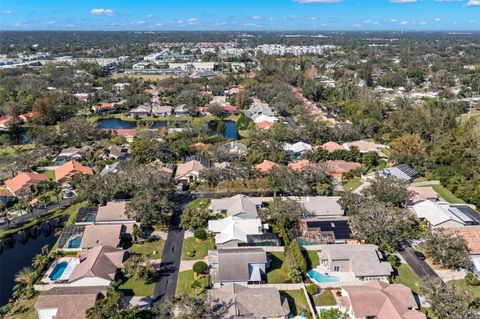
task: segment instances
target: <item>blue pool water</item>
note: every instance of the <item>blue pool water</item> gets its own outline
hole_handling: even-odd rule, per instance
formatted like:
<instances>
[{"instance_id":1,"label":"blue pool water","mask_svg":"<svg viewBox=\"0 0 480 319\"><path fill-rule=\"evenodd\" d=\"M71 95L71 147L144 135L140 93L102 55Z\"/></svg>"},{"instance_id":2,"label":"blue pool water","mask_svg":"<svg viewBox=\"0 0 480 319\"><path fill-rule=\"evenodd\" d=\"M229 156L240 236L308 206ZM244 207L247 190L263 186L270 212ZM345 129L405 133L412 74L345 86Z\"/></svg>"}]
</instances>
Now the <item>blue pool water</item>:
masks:
<instances>
[{"instance_id":1,"label":"blue pool water","mask_svg":"<svg viewBox=\"0 0 480 319\"><path fill-rule=\"evenodd\" d=\"M82 235L78 235L70 240L68 244L68 248L80 248L80 246L82 239L83 236Z\"/></svg>"},{"instance_id":2,"label":"blue pool water","mask_svg":"<svg viewBox=\"0 0 480 319\"><path fill-rule=\"evenodd\" d=\"M64 261L57 264L52 271L49 276L50 279L54 281L60 278L68 264L68 262Z\"/></svg>"},{"instance_id":3,"label":"blue pool water","mask_svg":"<svg viewBox=\"0 0 480 319\"><path fill-rule=\"evenodd\" d=\"M317 282L321 283L330 282L339 282L340 280L340 278L335 276L328 276L320 273L315 270L311 270L308 272L307 273L309 277Z\"/></svg>"},{"instance_id":4,"label":"blue pool water","mask_svg":"<svg viewBox=\"0 0 480 319\"><path fill-rule=\"evenodd\" d=\"M236 122L232 121L225 121L224 137L228 139L237 140L238 136L237 135L237 126Z\"/></svg>"}]
</instances>

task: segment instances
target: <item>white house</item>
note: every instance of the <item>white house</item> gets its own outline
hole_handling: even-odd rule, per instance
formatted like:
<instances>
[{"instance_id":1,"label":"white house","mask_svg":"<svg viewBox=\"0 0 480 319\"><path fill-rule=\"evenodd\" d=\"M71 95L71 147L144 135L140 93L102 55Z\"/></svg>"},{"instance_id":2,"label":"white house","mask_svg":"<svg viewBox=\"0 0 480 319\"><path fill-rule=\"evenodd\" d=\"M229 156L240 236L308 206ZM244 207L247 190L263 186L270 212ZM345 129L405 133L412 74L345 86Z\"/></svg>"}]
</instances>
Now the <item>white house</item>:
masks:
<instances>
[{"instance_id":1,"label":"white house","mask_svg":"<svg viewBox=\"0 0 480 319\"><path fill-rule=\"evenodd\" d=\"M252 235L262 235L264 229L269 227L262 225L261 220L257 218L248 218L246 219L234 216L230 216L219 220L208 220L208 230L215 234L215 241L218 248L229 247L235 247L241 244L248 244L248 237Z\"/></svg>"},{"instance_id":2,"label":"white house","mask_svg":"<svg viewBox=\"0 0 480 319\"><path fill-rule=\"evenodd\" d=\"M411 208L417 216L419 218L427 221L432 228L445 228L478 225L480 224L480 214L468 205L453 205L442 202L435 202L427 200L414 204Z\"/></svg>"}]
</instances>

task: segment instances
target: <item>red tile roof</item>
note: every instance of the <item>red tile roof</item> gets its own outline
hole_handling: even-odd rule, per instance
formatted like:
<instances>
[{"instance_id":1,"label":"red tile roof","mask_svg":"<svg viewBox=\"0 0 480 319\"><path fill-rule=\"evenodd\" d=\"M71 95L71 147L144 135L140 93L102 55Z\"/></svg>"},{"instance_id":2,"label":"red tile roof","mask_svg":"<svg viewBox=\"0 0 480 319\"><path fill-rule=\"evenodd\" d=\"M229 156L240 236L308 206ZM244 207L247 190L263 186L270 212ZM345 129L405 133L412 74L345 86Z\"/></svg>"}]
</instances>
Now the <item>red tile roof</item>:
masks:
<instances>
[{"instance_id":1,"label":"red tile roof","mask_svg":"<svg viewBox=\"0 0 480 319\"><path fill-rule=\"evenodd\" d=\"M69 161L64 164L56 169L55 172L55 178L58 182L59 181L77 174L80 173L82 174L93 175L93 169L89 167L84 166L80 163L76 161Z\"/></svg>"},{"instance_id":2,"label":"red tile roof","mask_svg":"<svg viewBox=\"0 0 480 319\"><path fill-rule=\"evenodd\" d=\"M48 178L46 176L33 172L22 172L18 174L18 175L11 179L6 180L5 183L10 192L14 194L23 189L29 188L29 187L37 185L41 181L48 181Z\"/></svg>"},{"instance_id":3,"label":"red tile roof","mask_svg":"<svg viewBox=\"0 0 480 319\"><path fill-rule=\"evenodd\" d=\"M262 173L266 173L273 169L274 168L279 166L279 165L273 162L266 160L263 161L263 162L256 165L255 164L255 169L260 172Z\"/></svg>"}]
</instances>

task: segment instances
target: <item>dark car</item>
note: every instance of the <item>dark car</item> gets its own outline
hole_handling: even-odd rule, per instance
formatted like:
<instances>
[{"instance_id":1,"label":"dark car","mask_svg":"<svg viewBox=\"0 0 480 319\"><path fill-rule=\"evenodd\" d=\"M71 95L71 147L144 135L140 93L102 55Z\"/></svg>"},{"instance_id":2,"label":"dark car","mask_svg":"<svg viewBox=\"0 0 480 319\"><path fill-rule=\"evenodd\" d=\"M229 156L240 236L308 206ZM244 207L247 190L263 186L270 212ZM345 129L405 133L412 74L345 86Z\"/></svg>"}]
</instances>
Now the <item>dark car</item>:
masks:
<instances>
[{"instance_id":1,"label":"dark car","mask_svg":"<svg viewBox=\"0 0 480 319\"><path fill-rule=\"evenodd\" d=\"M426 258L425 256L422 252L416 251L414 253L418 259L419 258L421 260L425 260Z\"/></svg>"}]
</instances>

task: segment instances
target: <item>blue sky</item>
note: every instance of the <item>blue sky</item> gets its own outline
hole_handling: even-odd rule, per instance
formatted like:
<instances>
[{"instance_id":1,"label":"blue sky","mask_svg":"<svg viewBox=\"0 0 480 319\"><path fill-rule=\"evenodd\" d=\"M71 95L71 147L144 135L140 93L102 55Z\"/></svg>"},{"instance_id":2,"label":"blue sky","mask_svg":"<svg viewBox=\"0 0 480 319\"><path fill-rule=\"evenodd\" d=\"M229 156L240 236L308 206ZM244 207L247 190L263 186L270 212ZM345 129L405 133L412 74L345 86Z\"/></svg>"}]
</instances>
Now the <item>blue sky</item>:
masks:
<instances>
[{"instance_id":1,"label":"blue sky","mask_svg":"<svg viewBox=\"0 0 480 319\"><path fill-rule=\"evenodd\" d=\"M346 30L480 30L480 0L0 0L0 30L185 30Z\"/></svg>"}]
</instances>

